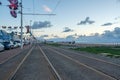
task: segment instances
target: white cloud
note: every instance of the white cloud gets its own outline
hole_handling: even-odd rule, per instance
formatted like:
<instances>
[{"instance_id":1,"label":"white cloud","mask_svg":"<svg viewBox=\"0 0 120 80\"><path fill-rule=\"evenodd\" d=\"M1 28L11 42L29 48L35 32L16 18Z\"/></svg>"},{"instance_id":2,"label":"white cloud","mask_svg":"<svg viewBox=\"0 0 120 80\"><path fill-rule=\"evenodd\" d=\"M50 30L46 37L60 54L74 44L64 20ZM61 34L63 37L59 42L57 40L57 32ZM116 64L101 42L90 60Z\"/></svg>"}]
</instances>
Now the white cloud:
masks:
<instances>
[{"instance_id":1,"label":"white cloud","mask_svg":"<svg viewBox=\"0 0 120 80\"><path fill-rule=\"evenodd\" d=\"M36 21L35 21L32 26L32 29L38 29L43 28L47 28L52 26L50 21L42 21L44 22L40 21L38 22Z\"/></svg>"},{"instance_id":2,"label":"white cloud","mask_svg":"<svg viewBox=\"0 0 120 80\"><path fill-rule=\"evenodd\" d=\"M43 6L44 11L48 12L52 12L52 8L51 10L48 6L44 5Z\"/></svg>"},{"instance_id":3,"label":"white cloud","mask_svg":"<svg viewBox=\"0 0 120 80\"><path fill-rule=\"evenodd\" d=\"M59 41L57 42L61 41L59 42L64 41L74 41L82 43L120 43L120 27L116 27L116 29L115 27L113 31L112 31L107 30L106 32L105 30L103 34L95 33L90 36L83 35L82 37L82 35L78 35L74 34L75 35L69 35L65 38L53 38L48 40Z\"/></svg>"},{"instance_id":4,"label":"white cloud","mask_svg":"<svg viewBox=\"0 0 120 80\"><path fill-rule=\"evenodd\" d=\"M86 19L78 23L77 25L81 25L92 24L96 22L91 20L90 21L90 17L86 17Z\"/></svg>"},{"instance_id":5,"label":"white cloud","mask_svg":"<svg viewBox=\"0 0 120 80\"><path fill-rule=\"evenodd\" d=\"M73 32L73 30L68 27L65 27L63 32Z\"/></svg>"}]
</instances>

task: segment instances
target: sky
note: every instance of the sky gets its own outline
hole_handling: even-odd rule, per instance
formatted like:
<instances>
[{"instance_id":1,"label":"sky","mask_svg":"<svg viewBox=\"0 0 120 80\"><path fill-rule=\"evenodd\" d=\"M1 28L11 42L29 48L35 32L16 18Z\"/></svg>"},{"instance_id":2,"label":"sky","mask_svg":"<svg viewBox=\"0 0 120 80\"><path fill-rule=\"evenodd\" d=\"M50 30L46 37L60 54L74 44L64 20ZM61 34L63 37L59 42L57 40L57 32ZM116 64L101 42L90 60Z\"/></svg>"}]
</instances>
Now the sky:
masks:
<instances>
[{"instance_id":1,"label":"sky","mask_svg":"<svg viewBox=\"0 0 120 80\"><path fill-rule=\"evenodd\" d=\"M83 36L83 35L86 36L90 37L91 36L96 36L93 34L105 35L106 31L113 32L117 29L115 28L119 29L120 27L120 0L23 0L23 13L30 13L49 14L57 14L52 16L44 15L23 15L23 26L27 25L31 25L32 27L32 31L35 36L38 37L46 39L50 39L51 38L55 40L56 39L67 38L70 36L77 38L77 40L79 40L78 37ZM13 18L10 14L9 11L10 11L8 7L7 7L3 5L7 5L10 3L6 0L0 0L2 4L0 7L0 26L20 26L20 14L17 15L17 18ZM119 33L116 35L120 35ZM118 41L117 40L113 40L116 41Z\"/></svg>"}]
</instances>

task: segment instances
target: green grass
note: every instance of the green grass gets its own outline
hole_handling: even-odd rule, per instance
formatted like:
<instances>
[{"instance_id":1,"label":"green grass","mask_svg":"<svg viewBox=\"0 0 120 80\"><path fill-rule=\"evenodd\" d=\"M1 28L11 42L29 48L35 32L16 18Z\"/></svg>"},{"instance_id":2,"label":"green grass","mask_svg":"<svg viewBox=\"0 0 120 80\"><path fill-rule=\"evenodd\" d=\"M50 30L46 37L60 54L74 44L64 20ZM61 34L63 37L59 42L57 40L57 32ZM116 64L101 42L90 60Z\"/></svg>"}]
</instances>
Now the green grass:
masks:
<instances>
[{"instance_id":1,"label":"green grass","mask_svg":"<svg viewBox=\"0 0 120 80\"><path fill-rule=\"evenodd\" d=\"M47 43L47 45L58 47L62 45L61 44L55 43Z\"/></svg>"},{"instance_id":2,"label":"green grass","mask_svg":"<svg viewBox=\"0 0 120 80\"><path fill-rule=\"evenodd\" d=\"M91 47L79 48L81 47L75 48L71 48L71 49L79 51L84 51L96 54L107 53L103 55L105 55L111 57L113 57L120 58L120 46L108 47L102 46L100 47ZM63 46L71 47L69 46L71 45L67 46L69 45L64 45L56 43L47 43L47 45L58 47Z\"/></svg>"},{"instance_id":3,"label":"green grass","mask_svg":"<svg viewBox=\"0 0 120 80\"><path fill-rule=\"evenodd\" d=\"M72 50L82 51L86 51L92 53L98 54L103 53L108 53L107 57L108 56L112 56L113 58L113 56L118 57L120 57L120 47L107 47L101 46L103 47L93 47L79 48L75 48Z\"/></svg>"}]
</instances>

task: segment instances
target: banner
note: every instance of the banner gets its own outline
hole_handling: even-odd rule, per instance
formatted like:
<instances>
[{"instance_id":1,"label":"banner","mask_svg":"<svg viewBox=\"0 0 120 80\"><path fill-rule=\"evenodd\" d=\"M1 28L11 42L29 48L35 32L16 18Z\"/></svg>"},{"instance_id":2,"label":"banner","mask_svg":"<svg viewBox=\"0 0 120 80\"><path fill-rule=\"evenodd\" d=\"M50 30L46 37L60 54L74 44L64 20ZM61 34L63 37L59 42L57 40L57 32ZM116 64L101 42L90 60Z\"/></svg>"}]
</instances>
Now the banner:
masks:
<instances>
[{"instance_id":1,"label":"banner","mask_svg":"<svg viewBox=\"0 0 120 80\"><path fill-rule=\"evenodd\" d=\"M11 10L13 11L10 11L10 13L15 19L17 16L17 14L15 10Z\"/></svg>"},{"instance_id":2,"label":"banner","mask_svg":"<svg viewBox=\"0 0 120 80\"><path fill-rule=\"evenodd\" d=\"M1 27L5 29L6 27L7 26L3 26Z\"/></svg>"},{"instance_id":3,"label":"banner","mask_svg":"<svg viewBox=\"0 0 120 80\"><path fill-rule=\"evenodd\" d=\"M12 17L16 18L17 16L16 10L18 9L18 0L8 0L10 2L10 6L9 4L8 6L10 10L10 14L12 15Z\"/></svg>"}]
</instances>

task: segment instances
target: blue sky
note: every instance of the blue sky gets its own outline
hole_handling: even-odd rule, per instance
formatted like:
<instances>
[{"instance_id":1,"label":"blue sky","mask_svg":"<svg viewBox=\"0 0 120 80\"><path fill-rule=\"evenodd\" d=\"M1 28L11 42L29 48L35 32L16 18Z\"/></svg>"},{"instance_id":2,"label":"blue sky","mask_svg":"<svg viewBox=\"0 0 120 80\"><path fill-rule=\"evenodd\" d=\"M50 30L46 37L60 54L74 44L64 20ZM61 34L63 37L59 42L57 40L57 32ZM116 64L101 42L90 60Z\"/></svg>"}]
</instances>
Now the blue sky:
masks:
<instances>
[{"instance_id":1,"label":"blue sky","mask_svg":"<svg viewBox=\"0 0 120 80\"><path fill-rule=\"evenodd\" d=\"M96 33L103 34L105 30L113 31L116 27L120 27L120 1L118 0L23 0L23 9L24 13L42 13L44 14L53 13L57 15L53 16L44 16L40 15L38 16L34 16L24 15L23 22L24 22L24 26L26 25L30 25L30 20L32 20L31 25L35 24L34 23L34 22L38 22L45 23L45 21L46 21L50 22L46 24L49 24L53 26L47 26L49 27L44 26L41 28L38 24L38 28L32 30L35 36L39 37L37 36L49 35L45 38L52 38L55 36L57 36L61 38L67 37L67 36L75 34L80 35L84 35L84 34L88 36L94 33ZM9 14L9 10L10 11L8 7L2 6L0 6L0 26L4 25L7 26L20 26L20 17L19 13L17 18L10 17L12 16ZM80 21L85 21L86 17L89 17L89 20L94 22L93 24L89 24L77 25L77 24L82 22ZM3 5L7 5L9 4L7 0L0 0L1 1ZM50 11L45 10L45 8L48 8ZM59 1L59 5L58 3ZM57 8L56 6L57 4ZM66 30L68 31L65 31Z\"/></svg>"}]
</instances>

